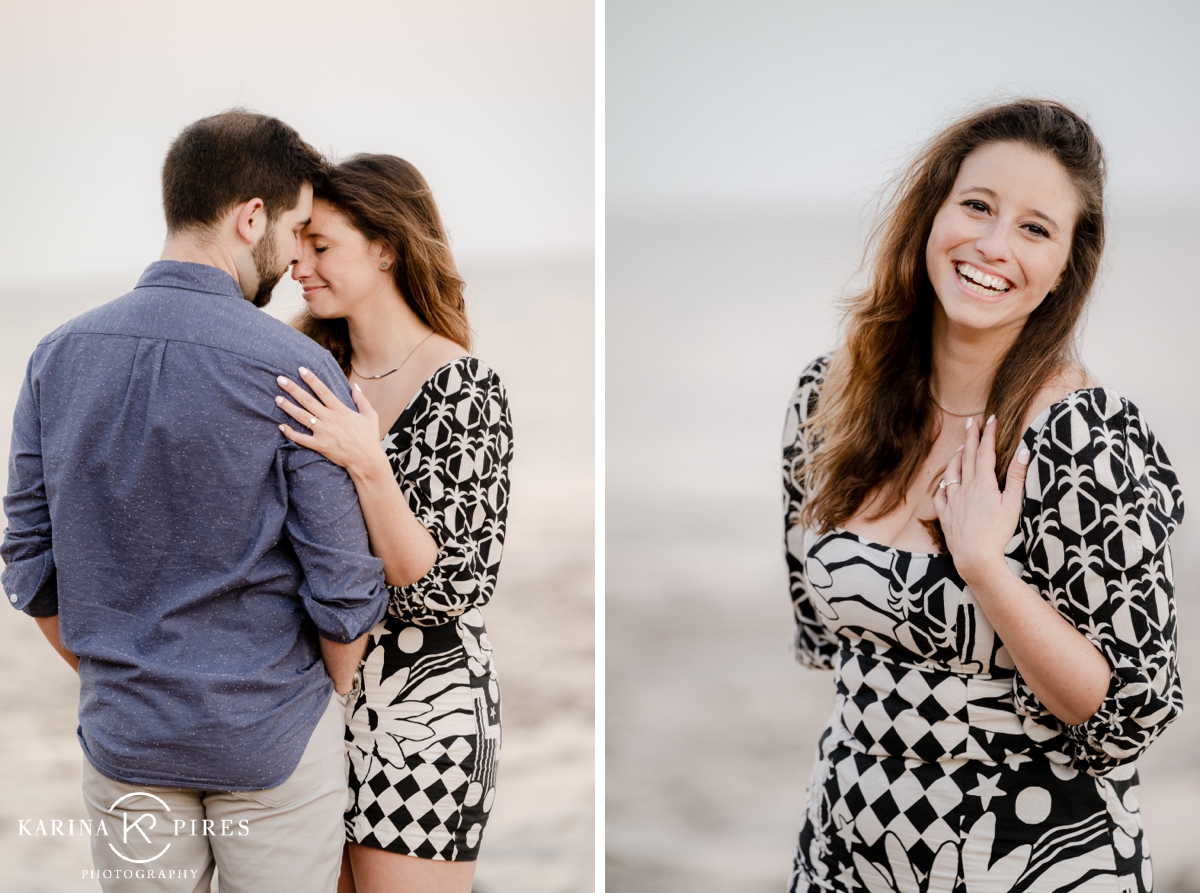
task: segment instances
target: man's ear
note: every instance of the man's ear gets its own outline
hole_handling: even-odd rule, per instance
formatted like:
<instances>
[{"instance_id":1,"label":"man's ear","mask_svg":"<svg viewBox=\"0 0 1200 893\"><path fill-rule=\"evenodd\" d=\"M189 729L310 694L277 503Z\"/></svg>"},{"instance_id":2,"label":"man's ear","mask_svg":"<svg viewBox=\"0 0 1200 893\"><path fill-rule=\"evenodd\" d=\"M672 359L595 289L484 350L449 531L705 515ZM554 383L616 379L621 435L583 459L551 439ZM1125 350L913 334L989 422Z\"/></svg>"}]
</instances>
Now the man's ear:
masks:
<instances>
[{"instance_id":1,"label":"man's ear","mask_svg":"<svg viewBox=\"0 0 1200 893\"><path fill-rule=\"evenodd\" d=\"M266 230L266 216L264 202L259 198L254 198L239 206L236 213L235 224L238 235L249 245L254 245Z\"/></svg>"}]
</instances>

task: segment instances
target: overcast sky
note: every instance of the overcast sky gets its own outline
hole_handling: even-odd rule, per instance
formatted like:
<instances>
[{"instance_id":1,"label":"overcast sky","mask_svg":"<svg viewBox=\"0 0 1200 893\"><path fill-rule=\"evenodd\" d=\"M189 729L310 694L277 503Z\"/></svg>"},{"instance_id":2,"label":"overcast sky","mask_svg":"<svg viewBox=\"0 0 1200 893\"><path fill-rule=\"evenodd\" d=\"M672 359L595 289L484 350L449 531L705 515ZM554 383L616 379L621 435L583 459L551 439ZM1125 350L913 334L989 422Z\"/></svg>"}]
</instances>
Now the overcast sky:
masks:
<instances>
[{"instance_id":1,"label":"overcast sky","mask_svg":"<svg viewBox=\"0 0 1200 893\"><path fill-rule=\"evenodd\" d=\"M282 117L319 149L337 155L369 151L396 153L415 163L430 180L461 258L528 258L592 252L594 232L594 8L589 0L340 0L163 2L159 0L49 1L4 4L4 49L0 56L0 255L6 284L134 276L162 250L159 168L167 146L181 128L196 118L239 104Z\"/></svg>"},{"instance_id":2,"label":"overcast sky","mask_svg":"<svg viewBox=\"0 0 1200 893\"><path fill-rule=\"evenodd\" d=\"M826 0L609 0L607 7L607 181L609 214L730 204L858 202L949 117L998 91L1038 94L1064 100L1090 116L1110 154L1112 198L1191 206L1200 196L1200 4L1192 2L1081 0L979 2L975 0L859 0L837 3Z\"/></svg>"}]
</instances>

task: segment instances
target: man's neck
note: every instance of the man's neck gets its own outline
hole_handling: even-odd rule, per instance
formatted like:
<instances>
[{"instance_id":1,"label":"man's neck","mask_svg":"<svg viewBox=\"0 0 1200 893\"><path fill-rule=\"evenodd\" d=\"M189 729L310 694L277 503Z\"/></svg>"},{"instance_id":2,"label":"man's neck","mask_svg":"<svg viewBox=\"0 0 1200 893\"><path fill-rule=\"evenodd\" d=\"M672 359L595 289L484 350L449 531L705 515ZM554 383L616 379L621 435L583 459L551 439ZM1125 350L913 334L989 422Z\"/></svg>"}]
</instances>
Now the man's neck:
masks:
<instances>
[{"instance_id":1,"label":"man's neck","mask_svg":"<svg viewBox=\"0 0 1200 893\"><path fill-rule=\"evenodd\" d=\"M234 256L217 241L198 237L192 233L182 233L168 234L159 260L165 260L200 264L215 267L228 273L241 287L242 283Z\"/></svg>"}]
</instances>

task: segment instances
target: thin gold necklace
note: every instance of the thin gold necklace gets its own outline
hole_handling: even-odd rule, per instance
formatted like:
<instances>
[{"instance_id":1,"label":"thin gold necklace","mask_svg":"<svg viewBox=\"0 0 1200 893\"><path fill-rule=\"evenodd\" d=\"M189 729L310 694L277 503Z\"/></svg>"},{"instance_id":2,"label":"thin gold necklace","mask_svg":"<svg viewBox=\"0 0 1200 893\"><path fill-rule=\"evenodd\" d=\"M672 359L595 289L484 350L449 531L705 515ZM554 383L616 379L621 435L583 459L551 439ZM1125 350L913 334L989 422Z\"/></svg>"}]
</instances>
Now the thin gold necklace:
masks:
<instances>
[{"instance_id":1,"label":"thin gold necklace","mask_svg":"<svg viewBox=\"0 0 1200 893\"><path fill-rule=\"evenodd\" d=\"M930 393L930 398L934 405L947 415L959 418L967 418L982 415L987 409L976 412L966 414L953 412L943 407Z\"/></svg>"},{"instance_id":2,"label":"thin gold necklace","mask_svg":"<svg viewBox=\"0 0 1200 893\"><path fill-rule=\"evenodd\" d=\"M358 373L351 361L350 368L353 373L366 380L377 380L387 377L401 369L425 342L435 333L431 330L425 337L405 358L399 366L387 372L377 375L366 375Z\"/></svg>"}]
</instances>

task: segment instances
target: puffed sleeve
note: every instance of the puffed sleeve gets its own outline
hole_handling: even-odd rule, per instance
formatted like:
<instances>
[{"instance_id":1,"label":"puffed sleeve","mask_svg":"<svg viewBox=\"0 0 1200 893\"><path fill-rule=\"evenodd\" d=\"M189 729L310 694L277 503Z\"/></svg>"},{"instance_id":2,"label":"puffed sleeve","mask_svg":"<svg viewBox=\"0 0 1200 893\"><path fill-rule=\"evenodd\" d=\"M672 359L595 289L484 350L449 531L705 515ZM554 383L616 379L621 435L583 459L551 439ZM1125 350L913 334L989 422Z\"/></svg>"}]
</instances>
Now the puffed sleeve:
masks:
<instances>
[{"instance_id":1,"label":"puffed sleeve","mask_svg":"<svg viewBox=\"0 0 1200 893\"><path fill-rule=\"evenodd\" d=\"M1079 726L1063 725L1047 710L1018 673L1014 680L1014 700L1031 736L1040 741L1062 735L1056 742L1078 768L1098 777L1139 756L1183 710L1177 663L1177 634L1169 537L1183 518L1183 502L1178 480L1165 453L1135 407L1109 390L1080 391L1054 407L1045 425L1025 437L1032 454L1025 490L1021 526L1026 549L1024 578L1103 652L1112 669L1107 695L1095 714Z\"/></svg>"},{"instance_id":2,"label":"puffed sleeve","mask_svg":"<svg viewBox=\"0 0 1200 893\"><path fill-rule=\"evenodd\" d=\"M794 648L796 660L803 665L815 669L832 669L834 659L840 648L837 638L820 620L810 594L805 567L805 531L798 519L805 498L804 473L810 446L810 432L802 425L816 409L819 392L830 360L826 355L817 359L804 370L790 402L783 433L783 500L785 539L785 551L793 609L796 625Z\"/></svg>"},{"instance_id":3,"label":"puffed sleeve","mask_svg":"<svg viewBox=\"0 0 1200 893\"><path fill-rule=\"evenodd\" d=\"M384 448L411 509L437 542L438 554L433 568L418 581L403 587L389 586L390 613L418 626L437 626L489 601L493 593L503 549L508 506L509 468L513 449L508 400L497 374L475 358L464 358L441 369L416 398L412 424L402 432L390 434Z\"/></svg>"}]
</instances>

